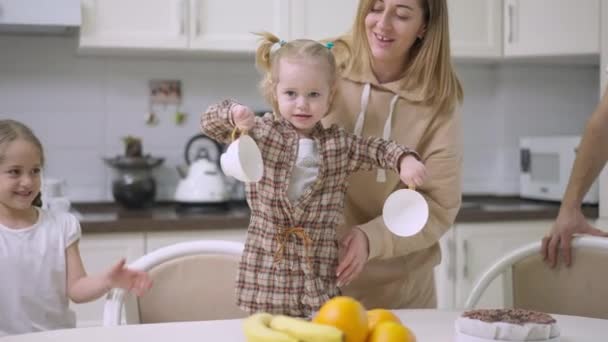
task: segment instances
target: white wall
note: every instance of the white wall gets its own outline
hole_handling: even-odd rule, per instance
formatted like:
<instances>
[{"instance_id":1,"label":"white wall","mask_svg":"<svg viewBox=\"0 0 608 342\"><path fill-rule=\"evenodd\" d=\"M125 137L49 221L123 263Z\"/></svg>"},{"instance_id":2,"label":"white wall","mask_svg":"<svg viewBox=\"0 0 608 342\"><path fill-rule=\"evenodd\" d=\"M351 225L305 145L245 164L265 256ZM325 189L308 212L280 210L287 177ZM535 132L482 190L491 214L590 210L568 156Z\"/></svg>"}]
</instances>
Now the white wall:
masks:
<instances>
[{"instance_id":1,"label":"white wall","mask_svg":"<svg viewBox=\"0 0 608 342\"><path fill-rule=\"evenodd\" d=\"M0 36L0 116L18 119L31 126L44 142L47 155L47 175L68 179L70 197L77 201L111 200L110 184L112 173L103 163L101 158L122 153L121 137L128 135L142 136L144 143L144 152L167 159L158 173L160 198L170 199L178 177L174 166L183 163L183 148L188 139L198 132L198 114L207 106L225 97L232 97L257 108L267 108L257 91L258 76L250 59L222 60L206 60L201 57L176 58L140 57L83 57L76 54L76 37L63 37ZM520 135L577 134L581 132L584 122L595 106L598 98L598 68L585 66L499 65L465 65L457 67L465 88L465 102L463 109L465 154L464 173L465 192L509 194L517 192L518 161L517 140ZM159 125L151 127L145 125L145 116L148 111L148 80L158 78L181 79L184 102L182 109L191 114L185 126L176 126L169 115L162 116Z\"/></svg>"}]
</instances>

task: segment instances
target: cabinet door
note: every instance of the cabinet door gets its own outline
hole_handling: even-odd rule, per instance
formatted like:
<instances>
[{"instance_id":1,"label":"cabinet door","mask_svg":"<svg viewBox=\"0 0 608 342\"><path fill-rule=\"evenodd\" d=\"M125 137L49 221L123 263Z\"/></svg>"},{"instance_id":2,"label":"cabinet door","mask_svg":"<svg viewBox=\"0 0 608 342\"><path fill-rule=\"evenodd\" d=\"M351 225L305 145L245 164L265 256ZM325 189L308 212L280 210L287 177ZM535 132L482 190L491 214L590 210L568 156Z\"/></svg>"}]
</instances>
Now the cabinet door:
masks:
<instances>
[{"instance_id":1,"label":"cabinet door","mask_svg":"<svg viewBox=\"0 0 608 342\"><path fill-rule=\"evenodd\" d=\"M190 34L190 48L198 50L215 51L254 52L259 38L252 33L266 31L276 35L282 39L287 39L288 5L287 0L259 0L253 1L231 0L192 0Z\"/></svg>"},{"instance_id":2,"label":"cabinet door","mask_svg":"<svg viewBox=\"0 0 608 342\"><path fill-rule=\"evenodd\" d=\"M551 227L553 221L541 221L499 222L456 224L456 238L457 259L456 274L456 291L455 300L457 309L462 309L467 298L475 283L484 271L505 254L528 243L539 241ZM503 276L498 276L485 291L477 305L479 307L504 307L503 288Z\"/></svg>"},{"instance_id":3,"label":"cabinet door","mask_svg":"<svg viewBox=\"0 0 608 342\"><path fill-rule=\"evenodd\" d=\"M456 268L455 262L456 258L455 245L455 238L454 227L453 227L444 234L440 240L440 244L442 255L441 263L434 268L437 298L437 308L443 310L449 310L454 309L455 272Z\"/></svg>"},{"instance_id":4,"label":"cabinet door","mask_svg":"<svg viewBox=\"0 0 608 342\"><path fill-rule=\"evenodd\" d=\"M505 56L535 56L558 55L576 55L599 54L599 32L600 0L504 0L504 28Z\"/></svg>"},{"instance_id":5,"label":"cabinet door","mask_svg":"<svg viewBox=\"0 0 608 342\"><path fill-rule=\"evenodd\" d=\"M306 38L319 40L322 39L333 38L345 34L351 27L354 21L358 3L358 0L334 0L330 1L322 0L308 0L304 1L298 0L292 0L290 4L290 25L291 39Z\"/></svg>"},{"instance_id":6,"label":"cabinet door","mask_svg":"<svg viewBox=\"0 0 608 342\"><path fill-rule=\"evenodd\" d=\"M450 33L452 56L457 57L500 57L502 54L502 2L499 0L448 0Z\"/></svg>"},{"instance_id":7,"label":"cabinet door","mask_svg":"<svg viewBox=\"0 0 608 342\"><path fill-rule=\"evenodd\" d=\"M149 253L159 248L177 243L200 240L225 240L230 241L245 242L246 234L246 228L237 228L233 229L204 230L196 231L164 232L148 233L146 237L146 253Z\"/></svg>"},{"instance_id":8,"label":"cabinet door","mask_svg":"<svg viewBox=\"0 0 608 342\"><path fill-rule=\"evenodd\" d=\"M144 254L144 233L118 233L116 234L87 234L83 236L79 244L81 256L86 270L88 274L97 274L104 271L117 262L122 258L126 258L128 262L133 262ZM103 324L103 311L105 300L105 295L95 301L83 304L70 304L71 308L77 313L77 327L98 326Z\"/></svg>"},{"instance_id":9,"label":"cabinet door","mask_svg":"<svg viewBox=\"0 0 608 342\"><path fill-rule=\"evenodd\" d=\"M82 10L83 16L80 34L80 48L97 47L175 49L183 49L187 47L188 37L188 0L131 0L127 1L117 0L82 0Z\"/></svg>"}]
</instances>

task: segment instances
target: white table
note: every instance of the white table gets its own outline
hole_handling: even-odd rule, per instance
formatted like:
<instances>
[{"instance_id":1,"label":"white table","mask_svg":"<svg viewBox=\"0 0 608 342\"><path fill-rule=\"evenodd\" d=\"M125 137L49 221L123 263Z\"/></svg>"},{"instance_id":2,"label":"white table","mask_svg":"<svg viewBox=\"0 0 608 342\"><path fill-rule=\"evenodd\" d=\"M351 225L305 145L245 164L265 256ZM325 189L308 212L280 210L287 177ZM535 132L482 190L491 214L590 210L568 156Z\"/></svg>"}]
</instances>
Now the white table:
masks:
<instances>
[{"instance_id":1,"label":"white table","mask_svg":"<svg viewBox=\"0 0 608 342\"><path fill-rule=\"evenodd\" d=\"M241 326L241 320L223 320L216 321L173 323L138 325L130 325L114 327L100 327L60 330L4 337L0 338L0 342L26 342L49 341L74 342L108 342L155 341L164 342L168 341L191 342L213 341L240 342L245 341ZM454 322L461 312L431 310L397 310L396 312L404 324L411 328L416 335L418 342L449 342L453 341ZM608 320L594 319L572 316L554 315L562 332L561 342L596 342L608 340Z\"/></svg>"}]
</instances>

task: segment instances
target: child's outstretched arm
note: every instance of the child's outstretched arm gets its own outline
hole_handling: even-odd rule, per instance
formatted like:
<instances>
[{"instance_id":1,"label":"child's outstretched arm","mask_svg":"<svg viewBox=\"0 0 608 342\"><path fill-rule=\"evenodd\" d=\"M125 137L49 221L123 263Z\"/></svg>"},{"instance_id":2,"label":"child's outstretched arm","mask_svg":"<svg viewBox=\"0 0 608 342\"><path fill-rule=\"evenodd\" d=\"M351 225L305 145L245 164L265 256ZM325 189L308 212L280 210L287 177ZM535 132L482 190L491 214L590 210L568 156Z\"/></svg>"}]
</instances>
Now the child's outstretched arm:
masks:
<instances>
[{"instance_id":1,"label":"child's outstretched arm","mask_svg":"<svg viewBox=\"0 0 608 342\"><path fill-rule=\"evenodd\" d=\"M393 141L383 139L376 137L368 137L364 138L356 135L348 134L350 140L349 147L349 172L354 172L360 170L372 170L376 168L387 169L391 169L398 173L402 181L409 186L418 186L422 185L427 176L426 170L418 155L415 151Z\"/></svg>"},{"instance_id":2,"label":"child's outstretched arm","mask_svg":"<svg viewBox=\"0 0 608 342\"><path fill-rule=\"evenodd\" d=\"M248 107L241 105L231 100L225 100L218 104L212 105L201 115L201 128L202 132L220 143L230 143L231 134L235 126L240 130L251 130L255 125L255 115Z\"/></svg>"},{"instance_id":3,"label":"child's outstretched arm","mask_svg":"<svg viewBox=\"0 0 608 342\"><path fill-rule=\"evenodd\" d=\"M125 265L125 259L123 259L103 273L96 275L87 275L83 265L78 246L78 242L75 242L66 249L67 283L67 292L70 299L76 303L82 303L92 301L104 295L112 288L121 288L134 293L139 296L143 294L151 288L152 283L147 273L145 272L128 269Z\"/></svg>"}]
</instances>

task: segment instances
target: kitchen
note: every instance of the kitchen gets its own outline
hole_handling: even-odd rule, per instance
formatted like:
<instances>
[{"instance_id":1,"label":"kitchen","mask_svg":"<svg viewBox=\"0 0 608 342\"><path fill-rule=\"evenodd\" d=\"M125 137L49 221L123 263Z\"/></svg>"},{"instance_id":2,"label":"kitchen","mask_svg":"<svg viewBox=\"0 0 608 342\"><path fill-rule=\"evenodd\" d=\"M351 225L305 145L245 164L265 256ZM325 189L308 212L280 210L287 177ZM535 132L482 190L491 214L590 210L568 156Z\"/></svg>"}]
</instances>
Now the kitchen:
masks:
<instances>
[{"instance_id":1,"label":"kitchen","mask_svg":"<svg viewBox=\"0 0 608 342\"><path fill-rule=\"evenodd\" d=\"M257 89L258 75L253 66L251 28L287 13L258 10L261 17L242 23L241 31L224 33L216 19L229 12L229 5L208 8L218 13L206 13L196 0L186 9L180 1L137 1L129 3L84 1L80 29L67 34L4 34L0 36L0 116L16 118L30 125L44 142L48 159L45 175L66 180L65 192L82 221L84 234L81 249L88 268L92 273L125 254L131 261L147 252L181 240L213 238L242 241L247 220L246 208L237 205L226 215L207 214L203 224L199 216L180 217L167 203L173 201L180 177L176 167L185 164L184 149L189 139L198 133L198 114L207 106L229 96L260 110L267 108ZM589 114L594 110L605 81L608 47L599 31L608 23L607 6L601 5L604 20L599 20L600 1L534 1L536 5L522 6L516 16L512 1L450 0L453 51L457 70L465 89L465 101L462 109L465 153L463 182L465 201L454 228L442 240L445 259L437 271L440 308L460 308L477 275L497 256L523 243L539 239L548 229L557 212L557 204L518 200L520 173L520 136L579 135ZM102 160L123 154L125 136L141 137L143 153L165 160L154 171L157 207L151 211L126 210L113 203L112 182L116 173ZM352 0L332 1L335 11L314 11L318 6L295 3L290 11L309 14L299 21L294 20L291 27L280 21L273 29L294 36L322 37L346 30L352 15L335 18L328 13L354 9ZM182 98L178 108L161 105L158 110L150 104L150 80L180 80ZM77 307L80 326L99 325L103 300ZM599 219L608 217L608 176L601 180ZM557 9L555 18L538 10L549 2ZM598 217L597 205L586 208L591 219ZM494 284L490 293L499 294L500 284ZM186 113L183 121L176 120L176 113ZM494 303L497 297L489 296L486 303ZM538 35L557 37L553 39L538 39ZM557 15L569 13L568 21ZM151 108L158 113L150 120ZM548 32L532 34L544 27Z\"/></svg>"}]
</instances>

